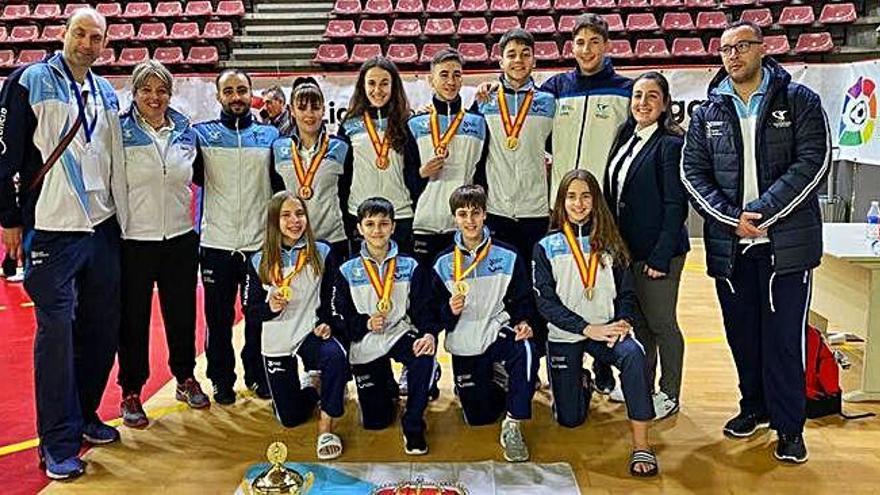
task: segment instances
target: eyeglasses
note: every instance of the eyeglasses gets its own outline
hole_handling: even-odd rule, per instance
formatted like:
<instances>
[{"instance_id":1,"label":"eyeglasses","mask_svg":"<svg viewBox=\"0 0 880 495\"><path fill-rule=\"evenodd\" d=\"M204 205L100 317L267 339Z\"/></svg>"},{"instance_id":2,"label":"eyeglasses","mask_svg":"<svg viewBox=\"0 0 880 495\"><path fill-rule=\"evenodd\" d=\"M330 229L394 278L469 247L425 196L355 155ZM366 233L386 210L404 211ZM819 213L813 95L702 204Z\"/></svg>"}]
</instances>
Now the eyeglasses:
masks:
<instances>
[{"instance_id":1,"label":"eyeglasses","mask_svg":"<svg viewBox=\"0 0 880 495\"><path fill-rule=\"evenodd\" d=\"M752 45L759 45L763 44L763 41L753 40L744 40L736 43L732 45L726 45L719 47L719 50L718 50L722 57L728 57L732 55L734 51L738 54L743 54L749 51Z\"/></svg>"}]
</instances>

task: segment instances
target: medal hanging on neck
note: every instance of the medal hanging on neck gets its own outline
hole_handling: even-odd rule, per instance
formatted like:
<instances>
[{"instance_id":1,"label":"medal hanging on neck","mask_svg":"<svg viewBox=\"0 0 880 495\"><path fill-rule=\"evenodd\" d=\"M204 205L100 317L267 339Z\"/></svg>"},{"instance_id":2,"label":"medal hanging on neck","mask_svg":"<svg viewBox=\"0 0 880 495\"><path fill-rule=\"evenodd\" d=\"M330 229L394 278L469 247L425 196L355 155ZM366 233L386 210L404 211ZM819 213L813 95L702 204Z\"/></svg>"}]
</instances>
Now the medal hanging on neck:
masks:
<instances>
[{"instance_id":1,"label":"medal hanging on neck","mask_svg":"<svg viewBox=\"0 0 880 495\"><path fill-rule=\"evenodd\" d=\"M367 111L365 112L363 118L366 129L374 150L377 156L375 164L381 170L386 170L390 165L389 155L390 145L390 141L387 136L387 134L380 138L372 119Z\"/></svg>"},{"instance_id":2,"label":"medal hanging on neck","mask_svg":"<svg viewBox=\"0 0 880 495\"><path fill-rule=\"evenodd\" d=\"M362 262L374 291L379 299L376 305L376 310L383 315L387 315L393 307L393 303L391 299L391 295L394 283L394 275L396 267L396 257L390 259L385 270L384 276L381 280L378 271L378 266L374 267L374 262L365 257L362 257Z\"/></svg>"},{"instance_id":3,"label":"medal hanging on neck","mask_svg":"<svg viewBox=\"0 0 880 495\"><path fill-rule=\"evenodd\" d=\"M469 274L475 270L480 262L487 257L491 247L491 239L489 239L481 250L475 255L474 259L467 268L463 268L463 260L464 256L461 250L457 244L454 248L453 257L453 272L454 280L453 287L454 295L467 295L470 290L470 285L464 280Z\"/></svg>"},{"instance_id":4,"label":"medal hanging on neck","mask_svg":"<svg viewBox=\"0 0 880 495\"><path fill-rule=\"evenodd\" d=\"M297 260L293 270L286 276L282 276L282 271L280 267L276 267L275 274L275 283L278 293L285 301L289 301L292 299L293 293L290 285L293 279L304 267L308 257L308 248L303 248L298 251Z\"/></svg>"},{"instance_id":5,"label":"medal hanging on neck","mask_svg":"<svg viewBox=\"0 0 880 495\"><path fill-rule=\"evenodd\" d=\"M295 172L300 185L298 193L301 198L307 200L313 196L314 192L312 185L318 169L328 149L329 143L329 136L325 134L318 151L313 157L307 170L304 167L303 161L300 155L298 147L295 142L291 139L291 155Z\"/></svg>"},{"instance_id":6,"label":"medal hanging on neck","mask_svg":"<svg viewBox=\"0 0 880 495\"><path fill-rule=\"evenodd\" d=\"M506 137L505 146L509 151L516 151L519 147L519 135L529 111L534 95L534 90L529 90L524 98L523 102L512 122L503 87L498 88L498 97L499 111Z\"/></svg>"},{"instance_id":7,"label":"medal hanging on neck","mask_svg":"<svg viewBox=\"0 0 880 495\"><path fill-rule=\"evenodd\" d=\"M440 130L440 126L439 117L436 108L432 107L430 118L430 128L433 148L436 156L444 158L448 157L449 151L449 145L457 130L463 120L465 114L464 110L460 110L441 137Z\"/></svg>"},{"instance_id":8,"label":"medal hanging on neck","mask_svg":"<svg viewBox=\"0 0 880 495\"><path fill-rule=\"evenodd\" d=\"M594 293L599 262L599 258L598 253L591 251L588 260L585 257L580 241L575 235L570 223L566 221L563 225L563 231L568 245L573 255L578 272L584 288L584 295L588 300L592 300Z\"/></svg>"}]
</instances>

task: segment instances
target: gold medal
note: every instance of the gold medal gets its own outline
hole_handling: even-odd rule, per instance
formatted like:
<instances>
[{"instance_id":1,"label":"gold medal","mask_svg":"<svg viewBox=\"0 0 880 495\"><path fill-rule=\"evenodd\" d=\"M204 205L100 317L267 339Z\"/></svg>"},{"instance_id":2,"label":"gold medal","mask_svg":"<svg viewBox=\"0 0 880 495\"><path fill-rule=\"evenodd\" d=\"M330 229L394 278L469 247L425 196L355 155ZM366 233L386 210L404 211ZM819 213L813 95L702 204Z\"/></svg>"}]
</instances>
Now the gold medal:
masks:
<instances>
[{"instance_id":1,"label":"gold medal","mask_svg":"<svg viewBox=\"0 0 880 495\"><path fill-rule=\"evenodd\" d=\"M292 140L291 143L291 154L295 172L298 180L301 185L298 192L300 197L306 200L311 199L314 193L312 186L319 166L327 152L329 145L329 136L325 134L318 152L313 157L307 171L305 168L298 150Z\"/></svg>"},{"instance_id":2,"label":"gold medal","mask_svg":"<svg viewBox=\"0 0 880 495\"><path fill-rule=\"evenodd\" d=\"M506 137L505 146L508 150L513 151L517 150L519 146L519 141L518 137L521 131L534 97L534 90L529 90L523 100L522 105L518 110L514 119L511 119L503 86L499 87L497 95L500 115Z\"/></svg>"},{"instance_id":3,"label":"gold medal","mask_svg":"<svg viewBox=\"0 0 880 495\"><path fill-rule=\"evenodd\" d=\"M506 146L508 150L514 151L518 149L519 145L519 141L517 137L513 136L509 136L506 140Z\"/></svg>"},{"instance_id":4,"label":"gold medal","mask_svg":"<svg viewBox=\"0 0 880 495\"><path fill-rule=\"evenodd\" d=\"M299 196L303 199L307 200L312 198L313 193L313 189L310 187L305 185L300 187L299 192Z\"/></svg>"},{"instance_id":5,"label":"gold medal","mask_svg":"<svg viewBox=\"0 0 880 495\"><path fill-rule=\"evenodd\" d=\"M390 312L393 307L393 304L391 300L382 299L377 302L376 307L377 311L382 314L386 315Z\"/></svg>"},{"instance_id":6,"label":"gold medal","mask_svg":"<svg viewBox=\"0 0 880 495\"><path fill-rule=\"evenodd\" d=\"M584 288L584 295L588 300L592 300L598 271L599 261L598 252L590 251L588 260L585 256L580 241L575 235L570 223L565 221L562 229L568 245L571 251L580 277Z\"/></svg>"},{"instance_id":7,"label":"gold medal","mask_svg":"<svg viewBox=\"0 0 880 495\"><path fill-rule=\"evenodd\" d=\"M286 301L290 301L292 298L293 292L292 294L292 289L288 286L285 285L278 288L278 294Z\"/></svg>"},{"instance_id":8,"label":"gold medal","mask_svg":"<svg viewBox=\"0 0 880 495\"><path fill-rule=\"evenodd\" d=\"M371 284L378 298L376 309L381 314L386 315L392 310L393 306L391 298L394 282L394 273L396 269L396 257L390 259L387 264L383 279L380 279L378 266L374 267L374 262L362 256L362 262Z\"/></svg>"},{"instance_id":9,"label":"gold medal","mask_svg":"<svg viewBox=\"0 0 880 495\"><path fill-rule=\"evenodd\" d=\"M390 148L390 140L383 136L380 138L372 120L368 112L365 112L363 118L366 129L376 155L377 156L375 164L381 170L385 170L391 165L388 157Z\"/></svg>"},{"instance_id":10,"label":"gold medal","mask_svg":"<svg viewBox=\"0 0 880 495\"><path fill-rule=\"evenodd\" d=\"M376 166L381 170L386 170L389 166L389 161L388 157L385 157L381 156L376 159Z\"/></svg>"},{"instance_id":11,"label":"gold medal","mask_svg":"<svg viewBox=\"0 0 880 495\"><path fill-rule=\"evenodd\" d=\"M453 252L453 289L456 295L467 295L470 290L470 285L464 280L471 272L475 271L479 263L486 258L491 248L491 239L488 239L482 249L475 255L474 259L466 269L462 267L463 261L463 255L460 248L456 245Z\"/></svg>"},{"instance_id":12,"label":"gold medal","mask_svg":"<svg viewBox=\"0 0 880 495\"><path fill-rule=\"evenodd\" d=\"M435 156L444 158L444 159L448 157L449 152L447 147L441 145L441 146L436 147L434 150Z\"/></svg>"},{"instance_id":13,"label":"gold medal","mask_svg":"<svg viewBox=\"0 0 880 495\"><path fill-rule=\"evenodd\" d=\"M308 257L306 252L308 248L303 248L298 251L298 256L293 270L288 275L283 277L281 269L276 267L274 276L278 294L286 301L290 301L293 296L293 292L290 286L291 281L302 269L305 265Z\"/></svg>"},{"instance_id":14,"label":"gold medal","mask_svg":"<svg viewBox=\"0 0 880 495\"><path fill-rule=\"evenodd\" d=\"M462 109L449 124L449 126L441 137L439 117L435 108L432 108L429 122L433 147L436 156L444 158L447 158L449 153L449 145L456 133L464 117L465 113Z\"/></svg>"},{"instance_id":15,"label":"gold medal","mask_svg":"<svg viewBox=\"0 0 880 495\"><path fill-rule=\"evenodd\" d=\"M454 283L453 286L454 294L457 295L465 295L465 296L469 293L470 289L470 285L465 280L461 280Z\"/></svg>"}]
</instances>

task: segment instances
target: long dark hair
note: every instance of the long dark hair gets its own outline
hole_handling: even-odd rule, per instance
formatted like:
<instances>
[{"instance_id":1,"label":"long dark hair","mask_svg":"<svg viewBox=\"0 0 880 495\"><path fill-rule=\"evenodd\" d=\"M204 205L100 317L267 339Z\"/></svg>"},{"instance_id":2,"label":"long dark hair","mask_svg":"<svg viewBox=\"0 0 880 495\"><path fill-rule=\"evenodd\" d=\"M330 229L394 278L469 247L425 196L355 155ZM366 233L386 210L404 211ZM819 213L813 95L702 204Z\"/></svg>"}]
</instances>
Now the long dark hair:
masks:
<instances>
[{"instance_id":1,"label":"long dark hair","mask_svg":"<svg viewBox=\"0 0 880 495\"><path fill-rule=\"evenodd\" d=\"M671 112L671 107L672 103L669 82L663 74L655 71L649 71L637 77L633 84L633 88L638 81L647 80L656 82L661 91L663 100L666 110L662 112L658 119L659 126L663 128L666 133L678 136L684 136L684 129L676 122ZM629 118L634 126L635 122L631 114Z\"/></svg>"},{"instance_id":2,"label":"long dark hair","mask_svg":"<svg viewBox=\"0 0 880 495\"><path fill-rule=\"evenodd\" d=\"M627 266L630 261L630 255L625 242L621 236L595 176L585 169L574 169L565 174L560 183L550 218L550 230L561 230L563 225L567 220L567 214L565 210L565 202L569 187L576 180L581 180L585 182L592 197L592 207L588 219L591 225L589 234L591 251L599 253L606 252L612 256L616 263L622 266Z\"/></svg>"},{"instance_id":3,"label":"long dark hair","mask_svg":"<svg viewBox=\"0 0 880 495\"><path fill-rule=\"evenodd\" d=\"M316 276L320 276L323 271L323 264L317 249L315 239L310 220L306 203L291 192L285 190L274 194L267 204L267 222L260 264L258 268L258 274L263 284L272 284L276 282L275 278L283 272L281 252L283 236L280 229L280 217L283 203L289 199L299 203L305 212L307 221L303 234L306 242L305 253L308 257L307 261Z\"/></svg>"},{"instance_id":4,"label":"long dark hair","mask_svg":"<svg viewBox=\"0 0 880 495\"><path fill-rule=\"evenodd\" d=\"M385 138L390 140L391 148L402 154L406 140L406 123L411 114L411 110L397 66L390 60L381 56L370 59L361 66L353 94L350 100L345 120L360 118L369 110L370 103L366 93L365 84L366 73L371 69L378 67L388 72L391 77L391 93L388 103L386 104L388 125L385 134Z\"/></svg>"}]
</instances>

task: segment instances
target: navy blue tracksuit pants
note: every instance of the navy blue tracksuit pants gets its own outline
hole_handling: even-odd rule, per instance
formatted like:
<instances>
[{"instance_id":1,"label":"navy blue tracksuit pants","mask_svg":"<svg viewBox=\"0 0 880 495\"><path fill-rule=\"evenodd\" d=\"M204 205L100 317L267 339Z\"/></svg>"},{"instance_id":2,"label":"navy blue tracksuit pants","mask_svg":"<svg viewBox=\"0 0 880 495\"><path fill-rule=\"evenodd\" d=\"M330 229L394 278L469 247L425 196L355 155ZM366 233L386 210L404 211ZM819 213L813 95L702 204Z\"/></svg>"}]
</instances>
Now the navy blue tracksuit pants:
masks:
<instances>
[{"instance_id":1,"label":"navy blue tracksuit pants","mask_svg":"<svg viewBox=\"0 0 880 495\"><path fill-rule=\"evenodd\" d=\"M34 362L38 432L42 449L53 458L61 460L78 454L81 446L83 425L101 420L96 413L112 367L117 346L120 318L120 229L114 217L96 226L93 233L31 231L25 237L24 249L26 258L24 287L35 304L37 327L34 350Z\"/></svg>"},{"instance_id":2,"label":"navy blue tracksuit pants","mask_svg":"<svg viewBox=\"0 0 880 495\"><path fill-rule=\"evenodd\" d=\"M514 341L515 333L510 328L504 327L499 331L496 341L482 354L471 356L452 356L453 371L456 391L461 403L466 423L474 427L494 423L505 410L513 419L524 420L531 418L531 403L535 387L535 381L538 368L538 360L533 342L529 339ZM505 393L494 381L495 363L501 363L506 371L508 383L505 401Z\"/></svg>"},{"instance_id":3,"label":"navy blue tracksuit pants","mask_svg":"<svg viewBox=\"0 0 880 495\"><path fill-rule=\"evenodd\" d=\"M310 332L297 351L297 355L303 359L304 369L321 371L321 388L320 395L313 387L301 388L297 356L268 357L263 355L270 390L276 416L281 424L286 427L294 427L307 421L313 415L316 404L320 401L322 411L334 418L340 418L344 412L344 390L349 378L349 365L346 351L337 339L331 337L325 341Z\"/></svg>"},{"instance_id":4,"label":"navy blue tracksuit pants","mask_svg":"<svg viewBox=\"0 0 880 495\"><path fill-rule=\"evenodd\" d=\"M247 266L254 252L236 252L202 247L200 255L200 263L204 293L204 306L207 325L206 353L208 365L206 374L216 387L232 388L236 380L235 369L235 358L232 343L232 330L235 314L235 298L238 293L241 301L245 302ZM261 340L262 322L245 312L245 343L241 353L246 383L249 387L256 384L265 390L266 380L261 351Z\"/></svg>"},{"instance_id":5,"label":"navy blue tracksuit pants","mask_svg":"<svg viewBox=\"0 0 880 495\"><path fill-rule=\"evenodd\" d=\"M357 389L363 425L365 429L377 430L386 428L394 421L396 409L394 402L396 390L390 390L388 385L393 379L390 360L392 358L406 366L408 383L408 393L406 406L402 419L402 427L405 432L425 432L424 412L427 406L429 393L432 386L435 357L431 355L415 356L413 352L413 342L420 337L416 332L409 332L401 337L387 354L371 362L352 366L353 373Z\"/></svg>"},{"instance_id":6,"label":"navy blue tracksuit pants","mask_svg":"<svg viewBox=\"0 0 880 495\"><path fill-rule=\"evenodd\" d=\"M555 419L561 426L572 427L580 426L585 420L588 414L590 392L585 387L584 379L583 358L585 352L593 357L596 363L606 366L616 366L620 371L621 384L629 419L639 421L648 421L655 417L651 391L649 387L645 353L641 344L631 336L611 347L602 342L589 339L573 343L548 342L548 358L550 381L554 400L553 409Z\"/></svg>"},{"instance_id":7,"label":"navy blue tracksuit pants","mask_svg":"<svg viewBox=\"0 0 880 495\"><path fill-rule=\"evenodd\" d=\"M734 269L730 279L716 279L716 289L719 299L728 342L736 365L741 395L740 406L742 412L769 416L771 428L786 434L802 433L806 417L805 407L805 354L807 319L811 295L812 272L808 270L773 275L770 243L750 247L743 252L742 245L734 263Z\"/></svg>"}]
</instances>

